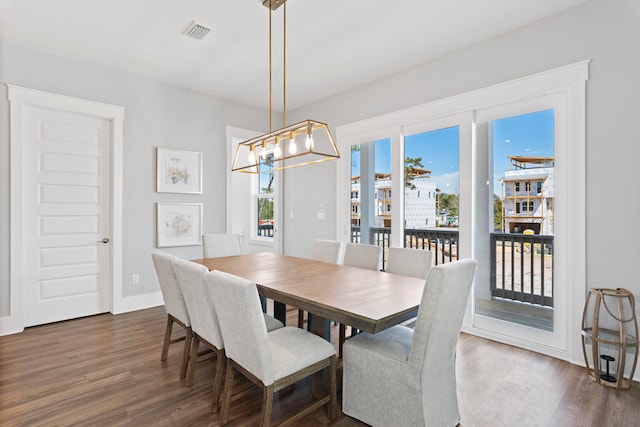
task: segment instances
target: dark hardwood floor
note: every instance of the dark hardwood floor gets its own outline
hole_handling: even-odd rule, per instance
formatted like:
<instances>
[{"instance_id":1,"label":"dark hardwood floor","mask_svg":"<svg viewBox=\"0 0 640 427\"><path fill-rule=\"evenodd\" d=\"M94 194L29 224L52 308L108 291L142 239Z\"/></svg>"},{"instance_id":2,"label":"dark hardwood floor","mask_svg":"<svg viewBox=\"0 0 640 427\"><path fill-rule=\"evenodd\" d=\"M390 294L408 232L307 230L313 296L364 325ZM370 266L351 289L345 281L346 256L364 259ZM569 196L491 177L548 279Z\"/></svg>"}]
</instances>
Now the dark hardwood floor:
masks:
<instances>
[{"instance_id":1,"label":"dark hardwood floor","mask_svg":"<svg viewBox=\"0 0 640 427\"><path fill-rule=\"evenodd\" d=\"M193 387L187 388L179 379L181 344L172 345L167 362L160 362L161 345L166 318L163 307L114 316L107 314L30 328L23 333L0 338L0 426L205 426L218 425L218 413L209 413L214 359L199 362ZM640 388L636 382L629 391L614 391L593 383L581 367L523 350L463 334L459 343L457 360L458 390L463 427L480 426L640 426ZM239 380L228 426L257 426L261 400L261 391L246 380ZM273 423L277 422L287 412L311 400L308 381L297 385L294 390L281 393L274 403ZM332 423L321 408L304 418L298 426L359 426L363 424L341 413ZM290 310L290 319L294 324L298 311Z\"/></svg>"}]
</instances>

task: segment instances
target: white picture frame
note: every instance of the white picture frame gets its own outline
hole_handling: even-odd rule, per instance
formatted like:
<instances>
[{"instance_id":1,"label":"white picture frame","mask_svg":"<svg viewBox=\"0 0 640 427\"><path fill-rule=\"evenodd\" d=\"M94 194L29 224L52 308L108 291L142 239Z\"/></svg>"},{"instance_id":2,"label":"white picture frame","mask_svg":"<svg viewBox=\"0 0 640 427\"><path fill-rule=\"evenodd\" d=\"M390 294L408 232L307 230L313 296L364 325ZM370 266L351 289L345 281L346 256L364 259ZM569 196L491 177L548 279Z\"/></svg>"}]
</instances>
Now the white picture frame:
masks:
<instances>
[{"instance_id":1,"label":"white picture frame","mask_svg":"<svg viewBox=\"0 0 640 427\"><path fill-rule=\"evenodd\" d=\"M201 152L188 151L161 147L157 147L156 152L156 158L157 192L176 193L203 194L203 189L202 167L203 164Z\"/></svg>"},{"instance_id":2,"label":"white picture frame","mask_svg":"<svg viewBox=\"0 0 640 427\"><path fill-rule=\"evenodd\" d=\"M157 203L157 220L156 224L157 232L157 237L156 246L159 248L166 247L189 246L201 245L202 227L202 216L203 204L199 203Z\"/></svg>"}]
</instances>

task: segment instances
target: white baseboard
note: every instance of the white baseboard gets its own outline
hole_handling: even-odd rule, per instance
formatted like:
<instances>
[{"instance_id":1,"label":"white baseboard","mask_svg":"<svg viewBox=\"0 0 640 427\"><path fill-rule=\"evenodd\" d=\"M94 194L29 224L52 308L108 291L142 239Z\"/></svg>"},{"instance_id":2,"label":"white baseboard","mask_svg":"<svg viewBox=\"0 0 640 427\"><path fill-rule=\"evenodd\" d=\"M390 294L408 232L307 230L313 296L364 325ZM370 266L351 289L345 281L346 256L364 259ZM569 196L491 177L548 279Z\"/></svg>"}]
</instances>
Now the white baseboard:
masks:
<instances>
[{"instance_id":1,"label":"white baseboard","mask_svg":"<svg viewBox=\"0 0 640 427\"><path fill-rule=\"evenodd\" d=\"M149 308L164 305L164 302L161 291L159 291L152 293L139 295L128 297L123 297L114 302L114 306L111 312L115 315Z\"/></svg>"}]
</instances>

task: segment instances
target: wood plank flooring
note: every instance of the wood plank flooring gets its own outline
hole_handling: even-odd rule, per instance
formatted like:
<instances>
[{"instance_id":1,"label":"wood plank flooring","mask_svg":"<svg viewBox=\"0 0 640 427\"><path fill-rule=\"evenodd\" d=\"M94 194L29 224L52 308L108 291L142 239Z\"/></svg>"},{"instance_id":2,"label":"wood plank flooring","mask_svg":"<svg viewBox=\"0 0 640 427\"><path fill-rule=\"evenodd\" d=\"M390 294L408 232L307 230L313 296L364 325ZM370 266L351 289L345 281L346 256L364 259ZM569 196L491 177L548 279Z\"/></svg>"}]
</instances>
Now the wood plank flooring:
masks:
<instances>
[{"instance_id":1,"label":"wood plank flooring","mask_svg":"<svg viewBox=\"0 0 640 427\"><path fill-rule=\"evenodd\" d=\"M159 361L166 317L163 307L114 316L107 314L30 328L21 334L0 337L0 426L219 426L218 413L209 413L214 359L199 362L193 387L187 388L179 379L181 344L171 346L167 362ZM597 385L588 378L583 368L558 360L472 336L463 334L459 343L457 360L458 390L463 427L530 426L640 426L640 384L634 383L630 391L616 391ZM239 378L228 426L257 426L261 400L260 389ZM308 381L297 385L294 390L281 393L274 402L274 424L291 410L307 403L311 399ZM322 408L299 421L299 426L359 426L363 424L341 413L333 423L329 421ZM294 325L297 311L291 309L290 318Z\"/></svg>"}]
</instances>

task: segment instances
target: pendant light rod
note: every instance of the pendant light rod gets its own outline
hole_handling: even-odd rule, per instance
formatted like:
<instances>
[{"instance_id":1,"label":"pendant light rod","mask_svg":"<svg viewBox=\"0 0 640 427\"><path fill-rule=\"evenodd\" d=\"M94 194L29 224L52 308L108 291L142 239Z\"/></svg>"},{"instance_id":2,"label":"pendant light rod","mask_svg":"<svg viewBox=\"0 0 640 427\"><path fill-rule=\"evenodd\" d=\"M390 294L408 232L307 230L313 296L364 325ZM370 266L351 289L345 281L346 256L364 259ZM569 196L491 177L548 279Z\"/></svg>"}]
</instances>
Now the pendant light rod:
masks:
<instances>
[{"instance_id":1,"label":"pendant light rod","mask_svg":"<svg viewBox=\"0 0 640 427\"><path fill-rule=\"evenodd\" d=\"M286 15L287 7L286 0L284 0L283 19L284 20L283 27L283 118L284 122L283 127L287 127L287 120L286 116L287 112L286 103L286 68L287 62L286 60L287 48L286 42L287 38L286 33L287 24L286 20L287 13Z\"/></svg>"},{"instance_id":2,"label":"pendant light rod","mask_svg":"<svg viewBox=\"0 0 640 427\"><path fill-rule=\"evenodd\" d=\"M271 132L273 131L272 124L272 15L273 9L270 9L269 16L269 131Z\"/></svg>"}]
</instances>

